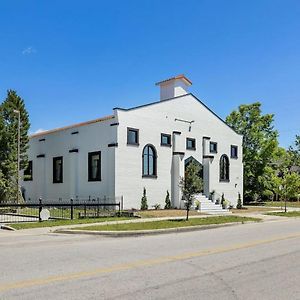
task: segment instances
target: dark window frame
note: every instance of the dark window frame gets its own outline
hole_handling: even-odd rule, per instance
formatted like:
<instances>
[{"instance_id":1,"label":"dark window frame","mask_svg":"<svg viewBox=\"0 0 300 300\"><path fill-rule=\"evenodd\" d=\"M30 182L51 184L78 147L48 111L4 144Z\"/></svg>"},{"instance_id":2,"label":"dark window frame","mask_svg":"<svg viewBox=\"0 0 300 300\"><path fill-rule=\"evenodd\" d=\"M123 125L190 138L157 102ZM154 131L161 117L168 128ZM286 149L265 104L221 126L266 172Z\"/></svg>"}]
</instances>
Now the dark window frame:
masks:
<instances>
[{"instance_id":1,"label":"dark window frame","mask_svg":"<svg viewBox=\"0 0 300 300\"><path fill-rule=\"evenodd\" d=\"M186 149L189 150L196 150L196 139L194 138L186 138ZM189 147L189 142L192 142L193 146L191 147Z\"/></svg>"},{"instance_id":2,"label":"dark window frame","mask_svg":"<svg viewBox=\"0 0 300 300\"><path fill-rule=\"evenodd\" d=\"M210 141L209 146L210 153L217 153L218 151L218 144L219 143ZM215 149L212 149L211 147L212 145L215 146Z\"/></svg>"},{"instance_id":3,"label":"dark window frame","mask_svg":"<svg viewBox=\"0 0 300 300\"><path fill-rule=\"evenodd\" d=\"M127 127L127 145L132 145L139 146L139 129L135 128ZM136 142L132 143L133 142L129 142L129 132L135 132L136 134Z\"/></svg>"},{"instance_id":4,"label":"dark window frame","mask_svg":"<svg viewBox=\"0 0 300 300\"><path fill-rule=\"evenodd\" d=\"M171 147L171 135L169 134L161 133L161 146ZM169 143L163 143L163 137L167 137L167 138L169 141Z\"/></svg>"},{"instance_id":5,"label":"dark window frame","mask_svg":"<svg viewBox=\"0 0 300 300\"><path fill-rule=\"evenodd\" d=\"M230 152L232 160L233 159L238 159L238 146L236 145L231 145ZM233 149L237 149L234 151L236 151L236 155L233 155Z\"/></svg>"},{"instance_id":6,"label":"dark window frame","mask_svg":"<svg viewBox=\"0 0 300 300\"><path fill-rule=\"evenodd\" d=\"M59 156L57 157L53 157L53 183L63 183L63 156ZM61 170L60 179L57 179L55 173L56 175L56 161L60 161L59 160L61 161Z\"/></svg>"},{"instance_id":7,"label":"dark window frame","mask_svg":"<svg viewBox=\"0 0 300 300\"><path fill-rule=\"evenodd\" d=\"M101 178L102 173L101 170L102 164L101 155L101 151L93 151L88 153L88 181L91 182L95 182L103 180ZM96 155L99 155L99 169L97 170L97 174L95 178L92 175L92 157Z\"/></svg>"},{"instance_id":8,"label":"dark window frame","mask_svg":"<svg viewBox=\"0 0 300 300\"><path fill-rule=\"evenodd\" d=\"M230 162L228 156L225 154L224 154L220 157L219 168L219 181L222 182L230 182Z\"/></svg>"},{"instance_id":9,"label":"dark window frame","mask_svg":"<svg viewBox=\"0 0 300 300\"><path fill-rule=\"evenodd\" d=\"M143 149L142 154L142 177L145 178L157 178L157 152L155 147L151 144L147 144ZM148 147L152 148L153 154L153 174L149 174L150 172L150 164L149 159L150 158L149 149L146 154L145 152L146 149L148 149L150 148ZM146 155L147 155L147 171L145 174L144 157Z\"/></svg>"},{"instance_id":10,"label":"dark window frame","mask_svg":"<svg viewBox=\"0 0 300 300\"><path fill-rule=\"evenodd\" d=\"M24 176L23 180L26 181L33 181L33 162L31 159L29 162L28 160L28 165L26 169L25 168L23 174Z\"/></svg>"}]
</instances>

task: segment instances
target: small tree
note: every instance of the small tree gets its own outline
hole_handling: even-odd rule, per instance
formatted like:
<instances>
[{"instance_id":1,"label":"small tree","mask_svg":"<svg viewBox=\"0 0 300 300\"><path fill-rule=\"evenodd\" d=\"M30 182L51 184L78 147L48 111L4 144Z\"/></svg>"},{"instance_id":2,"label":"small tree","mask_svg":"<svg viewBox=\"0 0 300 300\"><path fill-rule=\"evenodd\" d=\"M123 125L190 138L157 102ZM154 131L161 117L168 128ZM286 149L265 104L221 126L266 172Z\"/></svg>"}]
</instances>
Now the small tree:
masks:
<instances>
[{"instance_id":1,"label":"small tree","mask_svg":"<svg viewBox=\"0 0 300 300\"><path fill-rule=\"evenodd\" d=\"M282 178L281 192L281 196L283 197L285 204L285 212L287 212L287 199L290 198L296 198L298 195L300 188L300 175L294 172L291 172L291 173L284 174L286 175Z\"/></svg>"},{"instance_id":2,"label":"small tree","mask_svg":"<svg viewBox=\"0 0 300 300\"><path fill-rule=\"evenodd\" d=\"M143 191L143 195L141 199L141 210L147 210L148 208L147 199L146 192L146 188L144 187Z\"/></svg>"},{"instance_id":3,"label":"small tree","mask_svg":"<svg viewBox=\"0 0 300 300\"><path fill-rule=\"evenodd\" d=\"M190 207L191 207L195 198L195 195L202 191L203 185L202 179L199 176L200 167L196 164L193 162L191 163L190 163L186 169L185 176L183 179L182 177L180 181L180 185L182 192L182 197L185 202L186 212L187 212L186 219L188 221Z\"/></svg>"},{"instance_id":4,"label":"small tree","mask_svg":"<svg viewBox=\"0 0 300 300\"><path fill-rule=\"evenodd\" d=\"M236 208L238 209L242 209L242 204L241 195L242 194L238 193L238 197L237 206Z\"/></svg>"},{"instance_id":5,"label":"small tree","mask_svg":"<svg viewBox=\"0 0 300 300\"><path fill-rule=\"evenodd\" d=\"M167 194L165 200L165 207L163 208L167 209L171 209L171 204L169 192L167 189Z\"/></svg>"}]
</instances>

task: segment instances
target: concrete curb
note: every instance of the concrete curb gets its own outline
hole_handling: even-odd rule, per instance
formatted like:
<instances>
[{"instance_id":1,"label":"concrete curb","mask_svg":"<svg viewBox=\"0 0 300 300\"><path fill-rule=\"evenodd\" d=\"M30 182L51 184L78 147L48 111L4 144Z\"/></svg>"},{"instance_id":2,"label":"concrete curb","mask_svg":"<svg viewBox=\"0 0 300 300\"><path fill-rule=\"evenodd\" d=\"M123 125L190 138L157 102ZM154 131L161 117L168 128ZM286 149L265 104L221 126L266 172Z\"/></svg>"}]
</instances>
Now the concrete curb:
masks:
<instances>
[{"instance_id":1,"label":"concrete curb","mask_svg":"<svg viewBox=\"0 0 300 300\"><path fill-rule=\"evenodd\" d=\"M11 227L7 225L1 225L1 227L0 228L4 230L14 231L18 231L12 227Z\"/></svg>"},{"instance_id":2,"label":"concrete curb","mask_svg":"<svg viewBox=\"0 0 300 300\"><path fill-rule=\"evenodd\" d=\"M68 234L74 234L95 235L117 237L139 236L144 235L155 235L162 234L175 233L195 231L214 229L218 228L251 223L262 222L260 221L246 221L244 222L236 222L221 224L200 225L194 226L182 227L162 229L150 230L143 230L121 231L101 231L79 230L75 230L59 229L51 232L53 233Z\"/></svg>"}]
</instances>

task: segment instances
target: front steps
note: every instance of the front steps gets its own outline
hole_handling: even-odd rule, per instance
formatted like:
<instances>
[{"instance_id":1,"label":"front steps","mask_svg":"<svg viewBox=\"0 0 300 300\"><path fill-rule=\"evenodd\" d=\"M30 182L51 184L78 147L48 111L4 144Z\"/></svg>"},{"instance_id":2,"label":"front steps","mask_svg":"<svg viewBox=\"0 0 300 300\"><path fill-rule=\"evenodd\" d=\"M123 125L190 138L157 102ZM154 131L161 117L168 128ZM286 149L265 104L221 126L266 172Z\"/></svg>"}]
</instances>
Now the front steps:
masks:
<instances>
[{"instance_id":1,"label":"front steps","mask_svg":"<svg viewBox=\"0 0 300 300\"><path fill-rule=\"evenodd\" d=\"M200 203L200 206L198 211L201 212L211 214L225 214L232 213L227 209L223 209L221 204L216 204L210 200L204 195L200 194L197 194L195 198L195 202L197 199Z\"/></svg>"}]
</instances>

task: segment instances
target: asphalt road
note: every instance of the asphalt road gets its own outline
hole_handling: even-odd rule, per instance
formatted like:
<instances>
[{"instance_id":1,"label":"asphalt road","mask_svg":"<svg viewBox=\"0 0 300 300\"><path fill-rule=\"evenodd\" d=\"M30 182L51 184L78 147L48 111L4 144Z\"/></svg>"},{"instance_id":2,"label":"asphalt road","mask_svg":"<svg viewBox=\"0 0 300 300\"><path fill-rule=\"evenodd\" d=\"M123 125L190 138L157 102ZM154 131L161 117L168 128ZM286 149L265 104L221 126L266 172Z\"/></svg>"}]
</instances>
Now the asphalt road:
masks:
<instances>
[{"instance_id":1,"label":"asphalt road","mask_svg":"<svg viewBox=\"0 0 300 300\"><path fill-rule=\"evenodd\" d=\"M154 236L115 238L91 236L48 234L37 234L0 231L0 299L135 299L277 299L300 299L300 219L286 219L282 221L240 225L201 231Z\"/></svg>"}]
</instances>

